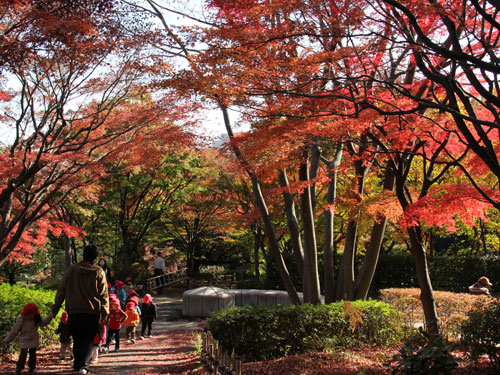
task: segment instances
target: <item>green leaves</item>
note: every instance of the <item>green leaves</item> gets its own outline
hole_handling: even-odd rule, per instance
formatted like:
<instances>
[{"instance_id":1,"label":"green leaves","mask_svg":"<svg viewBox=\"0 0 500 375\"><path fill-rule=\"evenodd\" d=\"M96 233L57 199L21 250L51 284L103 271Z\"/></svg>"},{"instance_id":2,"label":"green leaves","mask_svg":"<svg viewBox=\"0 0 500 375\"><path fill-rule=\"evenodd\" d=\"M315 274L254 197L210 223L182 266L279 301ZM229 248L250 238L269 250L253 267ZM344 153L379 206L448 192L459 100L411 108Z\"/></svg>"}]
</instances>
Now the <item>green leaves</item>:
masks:
<instances>
[{"instance_id":1,"label":"green leaves","mask_svg":"<svg viewBox=\"0 0 500 375\"><path fill-rule=\"evenodd\" d=\"M208 320L209 328L213 335L226 350L233 351L238 355L245 356L251 360L266 360L296 354L330 349L351 347L369 343L383 345L401 340L403 333L403 328L398 313L387 304L377 301L356 301L349 303L349 311L344 310L344 303L340 302L328 305L315 306L310 304L272 307L252 305L232 308L220 311L212 315ZM363 324L357 323L354 330L349 315L354 314L358 318L362 317Z\"/></svg>"}]
</instances>

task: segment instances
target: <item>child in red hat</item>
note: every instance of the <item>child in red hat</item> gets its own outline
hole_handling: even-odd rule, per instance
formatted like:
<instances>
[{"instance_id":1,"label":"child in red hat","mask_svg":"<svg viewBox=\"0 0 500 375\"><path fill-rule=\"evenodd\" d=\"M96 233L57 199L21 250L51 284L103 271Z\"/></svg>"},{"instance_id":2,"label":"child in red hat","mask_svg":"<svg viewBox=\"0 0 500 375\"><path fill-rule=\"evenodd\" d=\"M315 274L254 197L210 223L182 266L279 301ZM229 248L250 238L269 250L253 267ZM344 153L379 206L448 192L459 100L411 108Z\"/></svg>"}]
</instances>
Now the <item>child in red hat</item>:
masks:
<instances>
[{"instance_id":1,"label":"child in red hat","mask_svg":"<svg viewBox=\"0 0 500 375\"><path fill-rule=\"evenodd\" d=\"M156 321L158 317L157 314L157 309L152 297L150 294L145 294L141 308L142 316L141 314L142 323L141 336L141 340L144 340L146 331L146 329L148 333L148 337L152 337L152 324L155 319Z\"/></svg>"},{"instance_id":2,"label":"child in red hat","mask_svg":"<svg viewBox=\"0 0 500 375\"><path fill-rule=\"evenodd\" d=\"M135 305L132 301L126 304L126 309L125 314L128 316L124 322L124 326L126 327L127 341L129 343L135 343L136 333L136 328L139 324L140 318Z\"/></svg>"},{"instance_id":3,"label":"child in red hat","mask_svg":"<svg viewBox=\"0 0 500 375\"><path fill-rule=\"evenodd\" d=\"M60 345L61 343L60 350L60 359L64 361L66 358L66 353L69 352L70 358L71 360L73 356L71 349L71 336L69 332L68 314L65 310L61 316L59 325L55 333L59 335Z\"/></svg>"},{"instance_id":4,"label":"child in red hat","mask_svg":"<svg viewBox=\"0 0 500 375\"><path fill-rule=\"evenodd\" d=\"M40 345L40 337L38 329L49 324L52 318L52 314L44 319L42 319L35 303L32 302L25 305L22 312L16 319L15 325L9 334L4 340L5 345L9 343L19 334L18 345L21 351L16 367L16 375L20 375L25 366L26 360L29 352L28 368L29 366L29 374L34 374L36 366L36 353L37 349Z\"/></svg>"},{"instance_id":5,"label":"child in red hat","mask_svg":"<svg viewBox=\"0 0 500 375\"><path fill-rule=\"evenodd\" d=\"M138 295L136 291L132 289L133 290L130 290L127 296L126 304L130 302L134 303L136 309L139 315L140 318L142 313L139 304L140 306L140 301Z\"/></svg>"},{"instance_id":6,"label":"child in red hat","mask_svg":"<svg viewBox=\"0 0 500 375\"><path fill-rule=\"evenodd\" d=\"M120 341L119 338L119 333L123 322L127 316L120 307L120 301L115 297L111 297L110 302L110 311L108 323L108 335L106 341L105 347L105 351L108 352L109 350L109 346L114 336L115 342L115 352L119 352Z\"/></svg>"},{"instance_id":7,"label":"child in red hat","mask_svg":"<svg viewBox=\"0 0 500 375\"><path fill-rule=\"evenodd\" d=\"M124 284L123 282L119 280L115 280L115 287L116 295L117 295L120 302L120 305L121 309L124 309L125 303L126 303L127 295L124 289Z\"/></svg>"},{"instance_id":8,"label":"child in red hat","mask_svg":"<svg viewBox=\"0 0 500 375\"><path fill-rule=\"evenodd\" d=\"M131 277L127 277L125 280L124 289L128 297L129 292L134 289L134 285L133 284L132 279Z\"/></svg>"}]
</instances>

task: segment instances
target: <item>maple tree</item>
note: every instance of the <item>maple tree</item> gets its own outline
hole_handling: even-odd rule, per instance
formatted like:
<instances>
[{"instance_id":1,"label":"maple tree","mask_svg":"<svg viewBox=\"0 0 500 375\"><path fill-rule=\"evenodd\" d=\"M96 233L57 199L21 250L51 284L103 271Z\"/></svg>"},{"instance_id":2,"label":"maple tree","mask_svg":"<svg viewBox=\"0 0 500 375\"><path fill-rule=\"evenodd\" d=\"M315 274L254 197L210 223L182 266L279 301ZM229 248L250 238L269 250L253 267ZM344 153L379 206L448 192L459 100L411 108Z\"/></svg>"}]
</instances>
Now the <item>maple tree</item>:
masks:
<instances>
[{"instance_id":1,"label":"maple tree","mask_svg":"<svg viewBox=\"0 0 500 375\"><path fill-rule=\"evenodd\" d=\"M329 140L330 145L343 144L350 145L349 157L356 168L353 216L347 228L342 267L337 286L337 298L366 294L376 262L388 215L396 216L379 206L366 265L356 281L353 274L360 211L357 207L364 196L364 179L371 166L379 168L380 162L386 162L386 192L396 189L396 195L379 202L398 202L407 215L421 208L417 221L406 222L411 248L416 260L426 317L432 331L437 332L436 317L419 220L426 219L429 224L450 225L456 213L470 219L458 205L450 205L438 221L425 203L435 198L439 201L439 191L453 191L448 200L467 202L467 208L477 204L476 217L488 207L489 202L468 190L442 186L430 192L431 185L437 183L452 164L461 166L464 173L477 176L472 170L474 160L465 156L474 146L457 137L456 119L425 111L425 109L444 109L433 103L435 99L447 101L441 90L430 88L424 75L417 73L413 51L417 50L424 61L434 62L433 58L414 46L418 44L411 40L408 48L400 47L404 39L399 36L399 18L384 7L383 2L321 2L211 1L216 14L201 40L208 45L207 52L196 57L196 66L188 77L203 77L193 89L211 98L225 111L230 104L245 110L253 127L253 131L236 142L225 115L226 124L236 154L254 182L256 196L260 197L260 181L269 179L269 174L292 166L299 171L298 183L292 193L300 193L302 228L304 236L304 284L305 300L317 303L318 295L313 212L314 208L317 165L317 139ZM417 158L424 161L424 174L415 197L409 192L408 177ZM439 18L438 6L421 3L403 15L410 20L413 9L427 21L427 9L432 8L434 18ZM266 232L272 245L275 237L264 200L258 197L260 210L266 222ZM297 221L289 201L287 211L299 258L301 253L297 233ZM452 71L439 58L433 69L438 73ZM327 249L331 241L331 232L325 229ZM282 143L280 147L272 144L278 134ZM281 173L282 187L289 188L284 177ZM439 170L440 163L448 167Z\"/></svg>"},{"instance_id":2,"label":"maple tree","mask_svg":"<svg viewBox=\"0 0 500 375\"><path fill-rule=\"evenodd\" d=\"M476 154L478 159L473 166L462 166L463 171L470 179L483 198L498 209L498 197L474 182L474 174L469 171L471 167L486 169L494 175L496 179L500 178L500 166L498 160L498 146L497 142L499 101L498 92L498 74L500 70L500 62L497 55L500 44L498 37L499 28L498 19L498 5L489 1L482 2L473 0L458 3L443 1L424 1L417 3L402 1L388 0L380 3L384 18L393 24L392 40L402 40L411 52L413 70L422 75L419 87L406 87L396 84L392 88L414 101L413 107L405 110L417 112L425 107L447 112L454 118L452 124L443 124L444 130L458 134L461 142L466 145ZM416 95L416 91L423 86L427 91L427 95L423 96Z\"/></svg>"},{"instance_id":3,"label":"maple tree","mask_svg":"<svg viewBox=\"0 0 500 375\"><path fill-rule=\"evenodd\" d=\"M43 244L48 231L74 237L81 233L78 229L59 220L52 212L74 193L79 192L105 173L101 162L134 139L135 132L166 112L167 103L151 103L131 108L128 100L141 97L147 77L144 71L149 61L145 58L147 36L138 35L132 23L125 23L114 2L89 0L79 2L55 1L49 3L41 1L14 1L2 2L1 76L3 80L2 126L10 131L1 149L0 236L0 263L13 258L28 259L35 247ZM136 20L135 26L143 26L142 22Z\"/></svg>"}]
</instances>

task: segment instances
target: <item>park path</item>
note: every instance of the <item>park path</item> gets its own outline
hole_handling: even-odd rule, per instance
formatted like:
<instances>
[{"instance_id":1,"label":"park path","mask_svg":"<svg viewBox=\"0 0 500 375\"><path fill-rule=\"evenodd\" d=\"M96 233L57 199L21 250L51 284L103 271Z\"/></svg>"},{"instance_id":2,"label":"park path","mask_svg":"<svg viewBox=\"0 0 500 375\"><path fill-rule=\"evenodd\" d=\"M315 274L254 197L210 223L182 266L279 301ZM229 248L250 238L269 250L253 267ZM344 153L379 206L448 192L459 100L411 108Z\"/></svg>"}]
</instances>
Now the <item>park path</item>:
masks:
<instances>
[{"instance_id":1,"label":"park path","mask_svg":"<svg viewBox=\"0 0 500 375\"><path fill-rule=\"evenodd\" d=\"M137 340L135 344L128 344L123 338L125 334L123 329L121 333L120 352L114 353L114 344L111 344L110 353L101 355L98 364L90 365L91 374L108 375L127 375L190 374L199 373L196 369L200 367L199 353L195 352L196 340L205 325L203 321L167 321L167 317L171 315L174 310L182 307L182 296L178 291L154 297L159 310L159 318L153 325L153 337L142 340ZM58 347L39 351L36 374L43 375L49 374L68 375L74 374L71 368L71 361L61 362L58 358ZM15 361L7 363L7 368L0 370L1 375L15 375Z\"/></svg>"}]
</instances>

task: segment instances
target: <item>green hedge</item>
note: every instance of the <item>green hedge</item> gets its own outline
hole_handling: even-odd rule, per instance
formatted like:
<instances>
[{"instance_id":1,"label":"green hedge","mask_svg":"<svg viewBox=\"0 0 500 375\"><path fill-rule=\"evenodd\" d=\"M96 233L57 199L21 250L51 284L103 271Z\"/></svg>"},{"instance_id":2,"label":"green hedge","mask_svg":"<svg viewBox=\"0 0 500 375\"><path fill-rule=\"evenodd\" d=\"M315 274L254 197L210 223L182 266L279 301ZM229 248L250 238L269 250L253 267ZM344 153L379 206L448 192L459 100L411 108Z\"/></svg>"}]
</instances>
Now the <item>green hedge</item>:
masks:
<instances>
[{"instance_id":1,"label":"green hedge","mask_svg":"<svg viewBox=\"0 0 500 375\"><path fill-rule=\"evenodd\" d=\"M495 370L497 374L500 373L500 300L496 299L489 304L477 304L474 310L469 312L468 317L463 323L461 327L461 344L465 350L473 360L477 361L482 355L487 355L490 361L490 366Z\"/></svg>"},{"instance_id":2,"label":"green hedge","mask_svg":"<svg viewBox=\"0 0 500 375\"><path fill-rule=\"evenodd\" d=\"M450 291L455 292L468 292L468 287L474 283L482 276L487 276L493 284L492 293L500 292L500 256L466 257L429 256L428 261L431 279L434 290ZM393 255L381 257L378 264L370 290L374 293L381 289L396 288L409 288L418 287L418 282L416 274L415 265L411 255Z\"/></svg>"},{"instance_id":3,"label":"green hedge","mask_svg":"<svg viewBox=\"0 0 500 375\"><path fill-rule=\"evenodd\" d=\"M399 342L405 333L399 314L391 305L378 301L353 301L354 310L361 311L362 322L352 327L349 315L344 313L344 303L340 302L327 305L314 306L310 304L272 307L251 305L226 309L215 313L208 319L208 326L214 337L228 351L243 357L247 360L267 360L295 354L324 350L341 347L350 347L362 344L374 344L383 345L394 342Z\"/></svg>"},{"instance_id":4,"label":"green hedge","mask_svg":"<svg viewBox=\"0 0 500 375\"><path fill-rule=\"evenodd\" d=\"M3 283L0 286L0 340L2 341L6 337L13 327L16 317L20 314L23 309L24 305L30 302L34 302L37 306L43 319L50 313L50 309L54 301L55 291L50 291L31 289ZM58 337L55 333L59 320L56 316L49 325L40 329L41 343L47 345L56 342ZM17 350L17 340L15 340L8 346L3 345L1 350L3 354Z\"/></svg>"}]
</instances>

